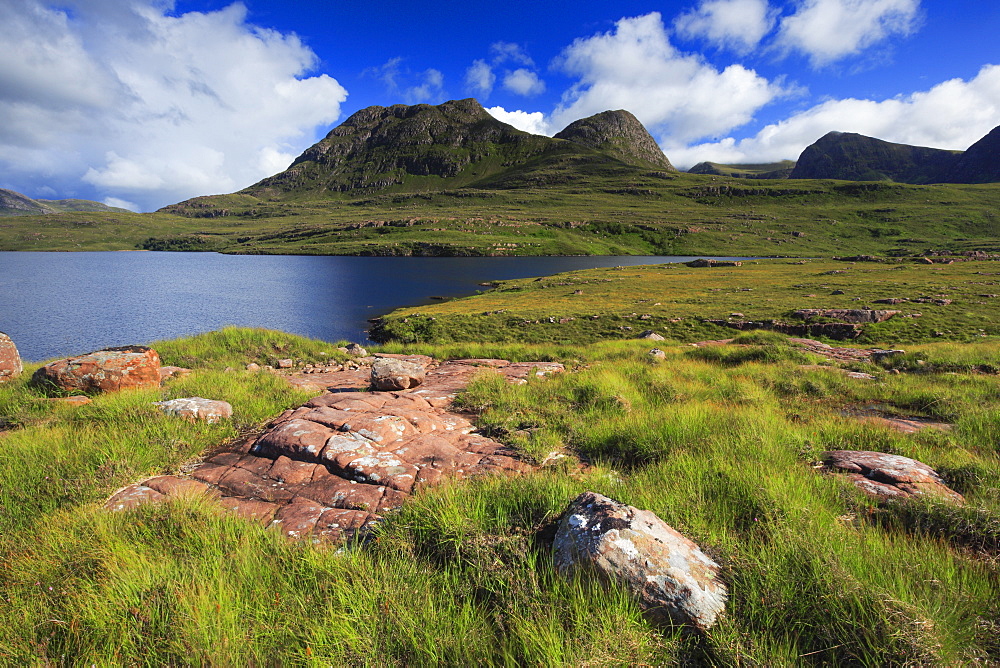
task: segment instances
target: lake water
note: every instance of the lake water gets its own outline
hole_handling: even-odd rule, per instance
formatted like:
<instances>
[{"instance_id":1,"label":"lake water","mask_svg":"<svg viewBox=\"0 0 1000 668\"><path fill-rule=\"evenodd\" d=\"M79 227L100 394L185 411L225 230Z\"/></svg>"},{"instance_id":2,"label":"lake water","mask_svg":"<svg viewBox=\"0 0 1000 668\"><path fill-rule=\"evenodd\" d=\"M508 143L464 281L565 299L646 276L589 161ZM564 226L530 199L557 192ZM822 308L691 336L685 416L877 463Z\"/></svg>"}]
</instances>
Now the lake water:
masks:
<instances>
[{"instance_id":1,"label":"lake water","mask_svg":"<svg viewBox=\"0 0 1000 668\"><path fill-rule=\"evenodd\" d=\"M105 347L145 343L236 325L271 328L329 341L345 340L366 342L367 320L402 306L428 303L431 297L473 294L484 281L529 277L587 268L688 261L695 258L642 256L438 258L382 258L326 256L241 256L210 253L129 252L53 253L31 252L0 252L0 330L11 336L25 360L34 361L89 352Z\"/></svg>"}]
</instances>

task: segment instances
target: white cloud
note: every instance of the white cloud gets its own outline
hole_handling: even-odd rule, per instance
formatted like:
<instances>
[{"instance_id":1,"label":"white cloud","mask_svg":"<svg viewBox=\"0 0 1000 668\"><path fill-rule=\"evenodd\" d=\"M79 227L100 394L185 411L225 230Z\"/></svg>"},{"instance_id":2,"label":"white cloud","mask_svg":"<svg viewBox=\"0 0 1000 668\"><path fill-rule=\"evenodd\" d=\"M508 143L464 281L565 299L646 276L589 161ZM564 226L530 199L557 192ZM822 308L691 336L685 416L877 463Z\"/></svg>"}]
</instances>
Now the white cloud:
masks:
<instances>
[{"instance_id":1,"label":"white cloud","mask_svg":"<svg viewBox=\"0 0 1000 668\"><path fill-rule=\"evenodd\" d=\"M820 66L857 53L893 35L909 35L916 29L919 16L920 0L800 0L800 6L794 14L782 18L778 40L778 45L788 50L798 50L808 55L814 65Z\"/></svg>"},{"instance_id":2,"label":"white cloud","mask_svg":"<svg viewBox=\"0 0 1000 668\"><path fill-rule=\"evenodd\" d=\"M382 81L390 95L401 98L404 103L410 105L422 103L434 103L443 102L446 96L443 87L443 75L439 70L431 68L420 72L415 72L402 66L403 58L394 56L381 66L366 70L365 74L370 74Z\"/></svg>"},{"instance_id":3,"label":"white cloud","mask_svg":"<svg viewBox=\"0 0 1000 668\"><path fill-rule=\"evenodd\" d=\"M500 41L491 45L490 50L493 64L498 65L509 62L530 67L534 67L534 62L527 53L519 44Z\"/></svg>"},{"instance_id":4,"label":"white cloud","mask_svg":"<svg viewBox=\"0 0 1000 668\"><path fill-rule=\"evenodd\" d=\"M132 202L114 197L107 197L101 202L108 206L127 209L133 211L139 212L138 205Z\"/></svg>"},{"instance_id":5,"label":"white cloud","mask_svg":"<svg viewBox=\"0 0 1000 668\"><path fill-rule=\"evenodd\" d=\"M669 143L662 146L674 164L686 168L705 160L724 163L755 163L797 158L803 149L830 131L854 132L892 142L946 149L964 150L1000 123L1000 65L987 65L971 80L954 79L943 82L927 90L880 101L857 99L830 100L764 128L755 136L738 141L731 138L691 146Z\"/></svg>"},{"instance_id":6,"label":"white cloud","mask_svg":"<svg viewBox=\"0 0 1000 668\"><path fill-rule=\"evenodd\" d=\"M541 80L535 72L524 68L520 68L505 74L503 85L505 89L516 94L524 96L531 96L540 94L545 91L545 83Z\"/></svg>"},{"instance_id":7,"label":"white cloud","mask_svg":"<svg viewBox=\"0 0 1000 668\"><path fill-rule=\"evenodd\" d=\"M741 53L747 53L759 44L775 25L776 13L770 6L768 0L703 0L697 8L677 17L674 22L674 27L681 36L689 38L703 38L717 46L729 48Z\"/></svg>"},{"instance_id":8,"label":"white cloud","mask_svg":"<svg viewBox=\"0 0 1000 668\"><path fill-rule=\"evenodd\" d=\"M247 24L245 6L237 3L215 12L169 15L167 4L156 0L108 0L99 3L75 0L65 3L71 10L54 9L42 0L5 0L0 6L0 142L0 168L24 190L57 189L62 197L75 195L81 178L98 188L100 197L132 200L145 210L199 194L237 190L273 173L275 165L300 152L314 140L315 129L337 120L347 91L327 75L308 76L317 58L297 37Z\"/></svg>"},{"instance_id":9,"label":"white cloud","mask_svg":"<svg viewBox=\"0 0 1000 668\"><path fill-rule=\"evenodd\" d=\"M496 78L491 66L482 59L477 59L473 63L467 70L465 80L466 90L485 99L491 94Z\"/></svg>"},{"instance_id":10,"label":"white cloud","mask_svg":"<svg viewBox=\"0 0 1000 668\"><path fill-rule=\"evenodd\" d=\"M499 106L486 109L493 117L518 129L534 134L551 136L555 131L542 112L527 112L519 110L509 111Z\"/></svg>"},{"instance_id":11,"label":"white cloud","mask_svg":"<svg viewBox=\"0 0 1000 668\"><path fill-rule=\"evenodd\" d=\"M556 65L565 72L578 77L579 81L566 92L553 114L552 123L557 126L606 110L623 108L632 112L651 130L685 142L726 132L750 121L756 111L787 91L743 66L733 64L720 72L698 56L680 53L669 42L659 13L652 13L644 16L619 20L613 31L576 40L561 53Z\"/></svg>"}]
</instances>

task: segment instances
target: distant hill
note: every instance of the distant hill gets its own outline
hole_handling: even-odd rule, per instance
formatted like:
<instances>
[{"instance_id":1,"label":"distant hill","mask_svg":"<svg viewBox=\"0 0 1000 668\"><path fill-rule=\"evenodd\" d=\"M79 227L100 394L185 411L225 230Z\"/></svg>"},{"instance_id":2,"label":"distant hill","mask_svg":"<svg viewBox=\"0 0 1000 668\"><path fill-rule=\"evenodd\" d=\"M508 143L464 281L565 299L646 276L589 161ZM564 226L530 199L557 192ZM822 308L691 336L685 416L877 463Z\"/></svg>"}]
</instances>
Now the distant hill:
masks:
<instances>
[{"instance_id":1,"label":"distant hill","mask_svg":"<svg viewBox=\"0 0 1000 668\"><path fill-rule=\"evenodd\" d=\"M675 171L669 160L643 125L634 115L625 110L602 112L587 118L577 120L555 135L556 139L566 140L604 152L626 163L646 167Z\"/></svg>"},{"instance_id":2,"label":"distant hill","mask_svg":"<svg viewBox=\"0 0 1000 668\"><path fill-rule=\"evenodd\" d=\"M0 217L62 213L71 211L90 212L109 212L113 211L122 212L127 210L109 206L99 202L79 199L49 200L42 199L36 200L11 190L0 189Z\"/></svg>"},{"instance_id":3,"label":"distant hill","mask_svg":"<svg viewBox=\"0 0 1000 668\"><path fill-rule=\"evenodd\" d=\"M856 181L891 181L914 184L939 183L950 170L960 152L898 144L854 133L830 132L802 152L790 177L794 179L807 178L837 179Z\"/></svg>"},{"instance_id":4,"label":"distant hill","mask_svg":"<svg viewBox=\"0 0 1000 668\"><path fill-rule=\"evenodd\" d=\"M687 173L723 176L737 178L760 179L785 179L789 177L796 165L794 161L784 160L779 162L758 164L724 164L709 162L702 162L689 169Z\"/></svg>"}]
</instances>

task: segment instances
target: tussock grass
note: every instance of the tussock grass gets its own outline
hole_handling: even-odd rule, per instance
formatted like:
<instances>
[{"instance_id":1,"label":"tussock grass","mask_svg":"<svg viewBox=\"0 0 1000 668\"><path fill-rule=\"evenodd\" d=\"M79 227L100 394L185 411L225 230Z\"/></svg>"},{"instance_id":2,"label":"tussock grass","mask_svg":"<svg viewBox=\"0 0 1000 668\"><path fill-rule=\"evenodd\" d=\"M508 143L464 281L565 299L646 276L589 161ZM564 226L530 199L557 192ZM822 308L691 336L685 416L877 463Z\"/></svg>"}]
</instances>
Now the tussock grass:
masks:
<instances>
[{"instance_id":1,"label":"tussock grass","mask_svg":"<svg viewBox=\"0 0 1000 668\"><path fill-rule=\"evenodd\" d=\"M955 665L1000 662L997 549L1000 521L1000 466L995 413L1000 377L981 374L889 374L881 370L876 381L850 379L834 368L801 368L791 360L746 360L735 366L693 357L688 347L658 343L667 359L650 359L648 342L612 341L586 346L473 343L410 347L408 351L472 357L496 356L564 361L575 371L517 386L484 369L460 398L461 406L479 412L483 429L540 462L555 449L572 456L530 475L456 481L423 491L382 523L370 541L343 549L288 541L196 497L113 515L99 508L109 491L141 476L165 471L304 398L270 375L220 369L263 356L281 337L230 330L222 338L258 342L255 352L242 353L236 344L158 392L122 393L74 410L33 401L32 389L20 380L0 386L0 408L19 425L0 439L0 617L0 655L7 664L142 665ZM551 538L567 502L588 489L652 511L696 542L720 563L732 597L721 623L703 635L651 627L627 594L585 576L559 578L552 567ZM840 477L813 468L823 449L872 449L914 457L936 468L968 501L961 509L934 501L879 506ZM190 394L226 398L238 412L235 424L209 426L169 420L148 406L153 399ZM841 409L858 405L955 421L955 429L907 435L852 417ZM196 359L203 341L179 341L165 347L167 359ZM741 345L785 349L780 340L769 335ZM317 344L288 337L287 345L306 354ZM584 470L571 464L574 456L591 462Z\"/></svg>"}]
</instances>

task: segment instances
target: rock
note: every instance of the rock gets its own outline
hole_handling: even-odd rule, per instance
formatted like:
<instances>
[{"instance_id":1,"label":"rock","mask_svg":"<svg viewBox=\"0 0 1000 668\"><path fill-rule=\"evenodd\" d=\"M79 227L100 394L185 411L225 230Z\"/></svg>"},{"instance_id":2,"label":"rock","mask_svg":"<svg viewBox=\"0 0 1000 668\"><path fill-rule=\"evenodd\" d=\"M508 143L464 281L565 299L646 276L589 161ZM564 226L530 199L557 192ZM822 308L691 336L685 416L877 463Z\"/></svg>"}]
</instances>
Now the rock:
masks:
<instances>
[{"instance_id":1,"label":"rock","mask_svg":"<svg viewBox=\"0 0 1000 668\"><path fill-rule=\"evenodd\" d=\"M22 362L17 349L14 343L9 336L4 333L0 332L0 383L18 376L22 373L23 369Z\"/></svg>"},{"instance_id":2,"label":"rock","mask_svg":"<svg viewBox=\"0 0 1000 668\"><path fill-rule=\"evenodd\" d=\"M277 360L277 368L282 369L287 369L293 367L293 360L288 358L284 359Z\"/></svg>"},{"instance_id":3,"label":"rock","mask_svg":"<svg viewBox=\"0 0 1000 668\"><path fill-rule=\"evenodd\" d=\"M367 357L369 352L357 343L352 343L347 346L345 350L347 354L356 357Z\"/></svg>"},{"instance_id":4,"label":"rock","mask_svg":"<svg viewBox=\"0 0 1000 668\"><path fill-rule=\"evenodd\" d=\"M647 354L651 357L661 360L665 360L666 356L665 352L657 348L652 348Z\"/></svg>"},{"instance_id":5,"label":"rock","mask_svg":"<svg viewBox=\"0 0 1000 668\"><path fill-rule=\"evenodd\" d=\"M254 372L260 371L261 369L260 365L251 362L247 364L245 368L247 371Z\"/></svg>"},{"instance_id":6,"label":"rock","mask_svg":"<svg viewBox=\"0 0 1000 668\"><path fill-rule=\"evenodd\" d=\"M183 377L191 374L193 370L175 366L161 366L159 373L161 381L174 377Z\"/></svg>"},{"instance_id":7,"label":"rock","mask_svg":"<svg viewBox=\"0 0 1000 668\"><path fill-rule=\"evenodd\" d=\"M879 363L894 356L905 354L905 350L897 349L889 349L885 350L871 350L871 356L873 363Z\"/></svg>"},{"instance_id":8,"label":"rock","mask_svg":"<svg viewBox=\"0 0 1000 668\"><path fill-rule=\"evenodd\" d=\"M424 367L416 363L398 359L386 358L378 358L373 362L370 375L372 388L376 390L387 391L410 389L418 386L425 380L425 371Z\"/></svg>"},{"instance_id":9,"label":"rock","mask_svg":"<svg viewBox=\"0 0 1000 668\"><path fill-rule=\"evenodd\" d=\"M866 493L882 500L909 498L924 495L929 495L957 503L964 503L964 497L947 487L937 473L924 463L906 457L870 451L835 450L823 453L822 460L826 470L846 473L856 486Z\"/></svg>"},{"instance_id":10,"label":"rock","mask_svg":"<svg viewBox=\"0 0 1000 668\"><path fill-rule=\"evenodd\" d=\"M743 318L746 316L742 313L738 312L732 312L734 313L730 313L729 317L732 318Z\"/></svg>"},{"instance_id":11,"label":"rock","mask_svg":"<svg viewBox=\"0 0 1000 668\"><path fill-rule=\"evenodd\" d=\"M831 295L844 295L846 291L838 289L831 292Z\"/></svg>"},{"instance_id":12,"label":"rock","mask_svg":"<svg viewBox=\"0 0 1000 668\"><path fill-rule=\"evenodd\" d=\"M232 415L232 407L228 402L197 397L189 397L157 402L152 402L168 415L172 415L192 420L202 420L209 423L216 423L223 419L229 419Z\"/></svg>"},{"instance_id":13,"label":"rock","mask_svg":"<svg viewBox=\"0 0 1000 668\"><path fill-rule=\"evenodd\" d=\"M80 356L56 361L40 368L32 378L33 383L41 385L52 385L65 391L108 392L134 388L160 387L160 360L156 350L143 346L126 346L105 349Z\"/></svg>"},{"instance_id":14,"label":"rock","mask_svg":"<svg viewBox=\"0 0 1000 668\"><path fill-rule=\"evenodd\" d=\"M647 340L660 341L664 341L665 337L657 333L652 330L646 330L640 334L638 338Z\"/></svg>"},{"instance_id":15,"label":"rock","mask_svg":"<svg viewBox=\"0 0 1000 668\"><path fill-rule=\"evenodd\" d=\"M572 502L561 520L554 542L554 559L557 570L563 574L575 571L593 572L603 579L623 585L637 598L646 615L654 622L665 625L689 625L702 630L712 627L724 610L727 597L726 586L719 580L719 566L692 542L673 529L651 512L637 509L592 492L584 492Z\"/></svg>"},{"instance_id":16,"label":"rock","mask_svg":"<svg viewBox=\"0 0 1000 668\"><path fill-rule=\"evenodd\" d=\"M893 310L846 309L800 309L793 312L794 316L807 322L819 318L827 318L843 322L857 324L874 324L884 322L901 312Z\"/></svg>"}]
</instances>

